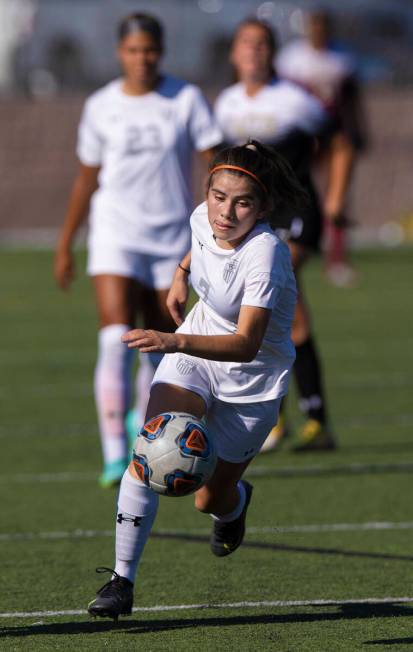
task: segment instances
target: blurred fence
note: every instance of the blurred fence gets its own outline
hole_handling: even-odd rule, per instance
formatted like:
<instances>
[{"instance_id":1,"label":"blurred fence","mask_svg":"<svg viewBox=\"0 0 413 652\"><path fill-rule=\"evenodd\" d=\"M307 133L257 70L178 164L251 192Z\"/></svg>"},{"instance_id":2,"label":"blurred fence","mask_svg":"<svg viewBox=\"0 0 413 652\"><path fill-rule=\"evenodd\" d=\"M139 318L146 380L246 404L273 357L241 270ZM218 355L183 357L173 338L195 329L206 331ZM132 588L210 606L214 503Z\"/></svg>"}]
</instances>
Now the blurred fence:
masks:
<instances>
[{"instance_id":1,"label":"blurred fence","mask_svg":"<svg viewBox=\"0 0 413 652\"><path fill-rule=\"evenodd\" d=\"M75 146L77 126L83 101L83 97L73 98L59 97L40 101L30 101L18 98L0 102L0 135L2 146L0 153L0 172L2 183L2 207L0 217L0 244L49 244L54 241L57 229L62 221L70 189L76 170ZM358 164L353 185L351 213L357 224L353 232L353 239L356 244L371 244L388 241L397 245L403 236L413 241L411 229L413 210L412 156L413 146L413 90L392 88L384 89L369 88L366 92L366 101L371 137L370 147ZM197 199L201 199L199 166L195 165L194 171L195 193ZM211 101L215 93L209 93Z\"/></svg>"}]
</instances>

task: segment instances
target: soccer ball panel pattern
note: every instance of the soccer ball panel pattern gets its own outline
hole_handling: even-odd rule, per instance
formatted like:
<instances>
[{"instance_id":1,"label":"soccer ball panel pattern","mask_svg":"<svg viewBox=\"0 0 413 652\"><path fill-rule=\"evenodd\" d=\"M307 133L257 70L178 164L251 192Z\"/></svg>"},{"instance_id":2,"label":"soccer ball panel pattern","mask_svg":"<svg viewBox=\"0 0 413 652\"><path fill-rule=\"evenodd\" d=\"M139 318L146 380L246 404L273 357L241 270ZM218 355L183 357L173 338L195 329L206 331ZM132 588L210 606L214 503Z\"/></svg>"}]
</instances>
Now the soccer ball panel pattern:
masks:
<instances>
[{"instance_id":1,"label":"soccer ball panel pattern","mask_svg":"<svg viewBox=\"0 0 413 652\"><path fill-rule=\"evenodd\" d=\"M177 497L192 493L201 487L211 476L216 466L216 454L212 436L207 431L202 421L189 414L174 412L160 414L153 418L144 425L138 435L135 446L131 468L132 473L148 486L158 493L168 496Z\"/></svg>"}]
</instances>

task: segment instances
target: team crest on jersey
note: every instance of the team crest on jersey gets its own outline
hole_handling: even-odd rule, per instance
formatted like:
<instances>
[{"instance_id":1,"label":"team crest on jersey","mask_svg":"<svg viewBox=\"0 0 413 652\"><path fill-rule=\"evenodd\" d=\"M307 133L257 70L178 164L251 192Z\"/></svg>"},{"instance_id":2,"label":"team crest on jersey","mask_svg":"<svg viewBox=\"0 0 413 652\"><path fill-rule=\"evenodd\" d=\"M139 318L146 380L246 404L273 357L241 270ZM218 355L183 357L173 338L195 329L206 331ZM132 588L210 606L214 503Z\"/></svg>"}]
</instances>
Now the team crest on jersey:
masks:
<instances>
[{"instance_id":1,"label":"team crest on jersey","mask_svg":"<svg viewBox=\"0 0 413 652\"><path fill-rule=\"evenodd\" d=\"M235 275L238 264L238 260L234 259L226 263L223 272L223 279L227 284L231 281L234 276Z\"/></svg>"},{"instance_id":2,"label":"team crest on jersey","mask_svg":"<svg viewBox=\"0 0 413 652\"><path fill-rule=\"evenodd\" d=\"M192 373L196 367L198 365L192 361L186 358L180 357L177 362L176 365L177 370L181 375L186 376Z\"/></svg>"}]
</instances>

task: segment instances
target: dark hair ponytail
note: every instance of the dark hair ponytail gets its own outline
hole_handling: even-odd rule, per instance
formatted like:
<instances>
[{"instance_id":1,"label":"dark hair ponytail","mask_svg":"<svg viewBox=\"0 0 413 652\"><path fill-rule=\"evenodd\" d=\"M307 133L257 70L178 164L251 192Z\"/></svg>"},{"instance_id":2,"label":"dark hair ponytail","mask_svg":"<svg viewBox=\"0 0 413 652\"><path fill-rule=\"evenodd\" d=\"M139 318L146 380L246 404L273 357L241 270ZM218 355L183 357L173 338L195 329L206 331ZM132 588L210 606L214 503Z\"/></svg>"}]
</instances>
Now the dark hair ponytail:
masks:
<instances>
[{"instance_id":1,"label":"dark hair ponytail","mask_svg":"<svg viewBox=\"0 0 413 652\"><path fill-rule=\"evenodd\" d=\"M120 21L118 28L118 41L120 42L130 34L139 31L147 32L153 39L156 43L159 51L163 52L163 28L160 22L154 17L148 14L142 13L132 13Z\"/></svg>"},{"instance_id":2,"label":"dark hair ponytail","mask_svg":"<svg viewBox=\"0 0 413 652\"><path fill-rule=\"evenodd\" d=\"M309 202L309 196L298 180L293 170L285 158L273 149L255 140L251 140L244 145L225 148L218 153L209 167L209 177L207 185L208 191L211 186L214 170L218 166L235 166L243 170L227 169L229 173L248 176L263 206L268 212L267 221L272 228L282 227L287 228L290 224L293 217L307 209Z\"/></svg>"}]
</instances>

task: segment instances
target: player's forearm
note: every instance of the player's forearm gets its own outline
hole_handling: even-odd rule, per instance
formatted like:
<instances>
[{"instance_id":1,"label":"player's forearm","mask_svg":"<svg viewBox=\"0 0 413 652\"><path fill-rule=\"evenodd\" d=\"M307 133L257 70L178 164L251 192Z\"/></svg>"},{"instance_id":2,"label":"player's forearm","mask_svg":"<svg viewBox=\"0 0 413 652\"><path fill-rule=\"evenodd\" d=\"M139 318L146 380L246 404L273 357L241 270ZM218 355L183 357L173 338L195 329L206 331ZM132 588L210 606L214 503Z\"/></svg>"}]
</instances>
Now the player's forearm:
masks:
<instances>
[{"instance_id":1,"label":"player's forearm","mask_svg":"<svg viewBox=\"0 0 413 652\"><path fill-rule=\"evenodd\" d=\"M189 251L182 259L179 264L178 269L178 273L182 272L186 272L188 273L190 272L191 262L191 250L189 250Z\"/></svg>"},{"instance_id":2,"label":"player's forearm","mask_svg":"<svg viewBox=\"0 0 413 652\"><path fill-rule=\"evenodd\" d=\"M259 347L253 339L241 334L221 335L196 335L180 333L175 333L177 351L198 357L211 360L230 362L250 362L256 357Z\"/></svg>"}]
</instances>

